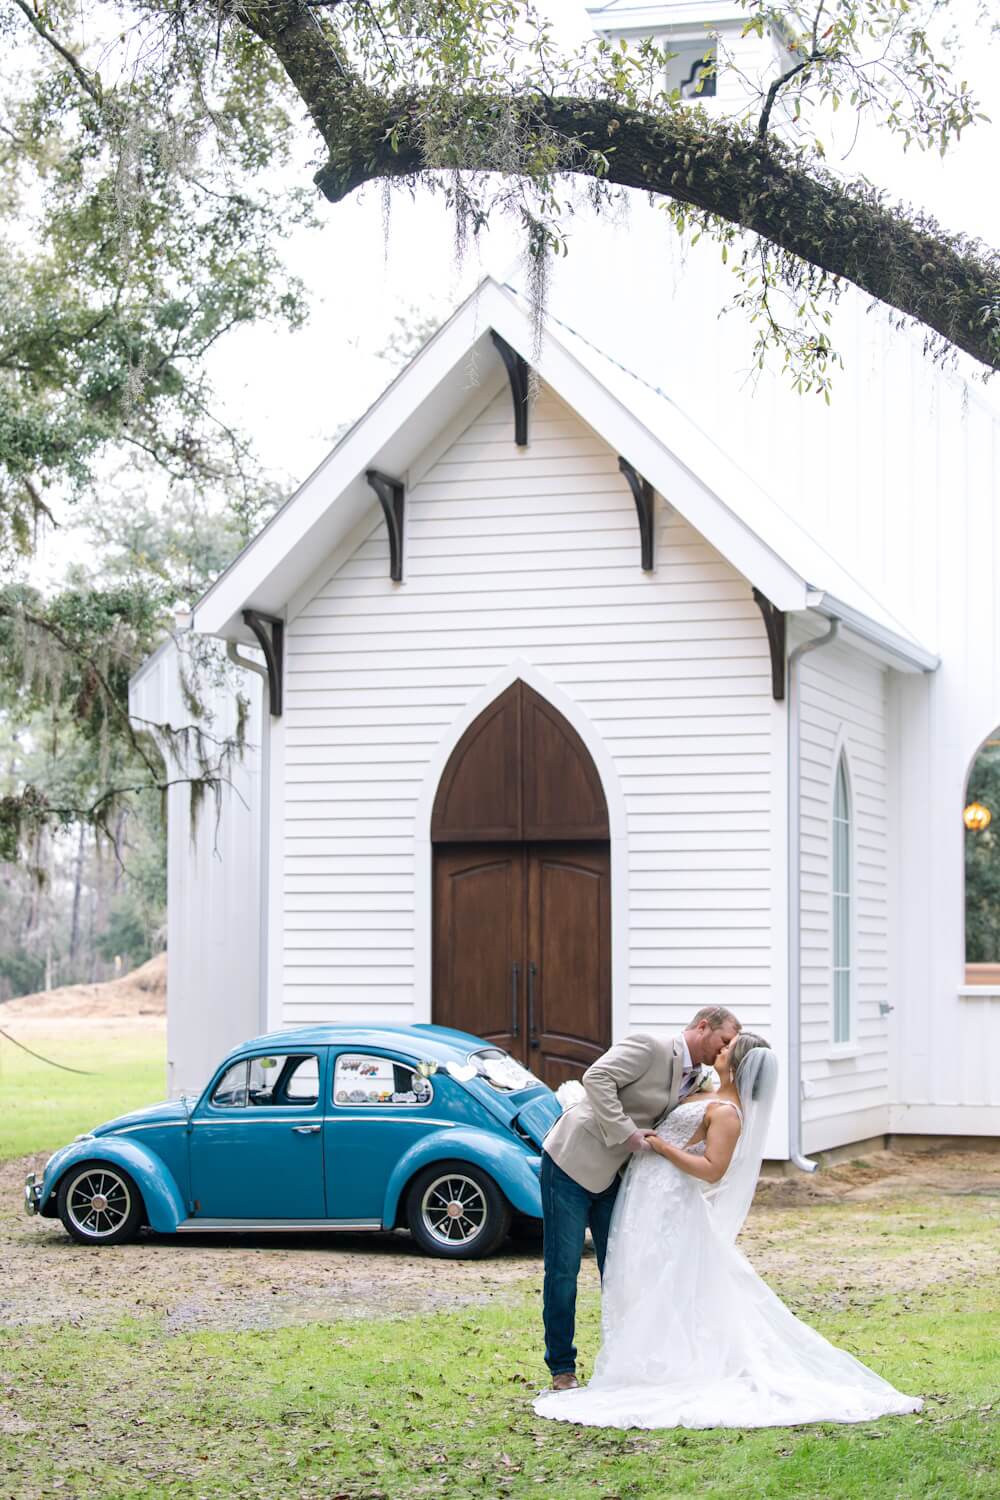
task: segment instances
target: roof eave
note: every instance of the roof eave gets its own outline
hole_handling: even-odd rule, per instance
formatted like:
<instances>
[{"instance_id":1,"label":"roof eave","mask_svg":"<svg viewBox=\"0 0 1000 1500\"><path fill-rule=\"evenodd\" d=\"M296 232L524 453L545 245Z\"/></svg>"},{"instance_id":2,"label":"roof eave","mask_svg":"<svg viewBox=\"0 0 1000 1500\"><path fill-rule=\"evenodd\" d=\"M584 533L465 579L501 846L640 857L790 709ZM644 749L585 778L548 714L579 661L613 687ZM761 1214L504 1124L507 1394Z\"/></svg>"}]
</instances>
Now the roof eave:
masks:
<instances>
[{"instance_id":1,"label":"roof eave","mask_svg":"<svg viewBox=\"0 0 1000 1500\"><path fill-rule=\"evenodd\" d=\"M809 602L810 611L830 620L839 620L852 635L868 643L888 659L887 664L898 670L913 673L933 673L940 665L940 658L917 642L878 623L828 593L812 593Z\"/></svg>"}]
</instances>

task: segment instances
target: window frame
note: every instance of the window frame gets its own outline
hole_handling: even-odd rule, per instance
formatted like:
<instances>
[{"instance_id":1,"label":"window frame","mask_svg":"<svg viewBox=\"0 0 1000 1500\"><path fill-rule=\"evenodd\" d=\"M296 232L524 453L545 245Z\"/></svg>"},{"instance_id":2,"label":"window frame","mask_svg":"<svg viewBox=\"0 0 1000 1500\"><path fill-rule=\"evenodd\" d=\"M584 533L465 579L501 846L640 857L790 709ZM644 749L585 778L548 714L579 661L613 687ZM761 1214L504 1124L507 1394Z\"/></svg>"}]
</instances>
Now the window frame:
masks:
<instances>
[{"instance_id":1,"label":"window frame","mask_svg":"<svg viewBox=\"0 0 1000 1500\"><path fill-rule=\"evenodd\" d=\"M229 1119L241 1115L247 1118L260 1119L268 1118L272 1111L291 1110L295 1115L321 1111L324 1088L324 1048L311 1046L300 1049L272 1049L261 1048L225 1061L211 1081L204 1097L202 1107ZM258 1105L251 1102L249 1096L249 1077L251 1065L257 1060L266 1057L280 1057L286 1060L278 1075L279 1080L286 1071L288 1060L294 1057L301 1061L308 1057L315 1057L318 1073L317 1098L300 1102L286 1098L277 1103ZM246 1069L247 1100L242 1104L226 1104L216 1102L215 1096L219 1086L228 1073L239 1065Z\"/></svg>"},{"instance_id":2,"label":"window frame","mask_svg":"<svg viewBox=\"0 0 1000 1500\"><path fill-rule=\"evenodd\" d=\"M830 861L830 1045L835 1056L846 1056L858 1052L856 1002L856 922L857 886L855 864L855 829L853 788L846 744L841 739L837 746L830 809L831 850ZM845 830L846 847L841 868L838 853L838 825ZM842 932L846 943L846 964L837 961L844 956L838 949L838 931ZM846 975L846 997L838 995L838 974ZM841 900L847 904L842 926L838 920L838 904ZM845 806L843 816L838 813L839 791L842 784ZM846 1034L838 1035L838 1019L846 1019ZM846 1000L846 1006L838 1009L838 998Z\"/></svg>"}]
</instances>

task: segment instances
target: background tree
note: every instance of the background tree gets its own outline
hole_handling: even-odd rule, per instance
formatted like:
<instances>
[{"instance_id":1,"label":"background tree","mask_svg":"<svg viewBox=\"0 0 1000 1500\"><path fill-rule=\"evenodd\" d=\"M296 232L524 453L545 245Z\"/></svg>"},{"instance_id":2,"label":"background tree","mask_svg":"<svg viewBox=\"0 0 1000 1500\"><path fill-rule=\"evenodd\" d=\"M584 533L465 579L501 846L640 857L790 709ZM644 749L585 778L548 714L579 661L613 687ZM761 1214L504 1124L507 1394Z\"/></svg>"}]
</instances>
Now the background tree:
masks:
<instances>
[{"instance_id":1,"label":"background tree","mask_svg":"<svg viewBox=\"0 0 1000 1500\"><path fill-rule=\"evenodd\" d=\"M516 216L534 267L536 311L543 306L546 256L563 247L575 187L598 203L633 187L659 195L678 225L715 235L741 276L737 299L754 324L758 359L778 345L801 388L827 390L829 301L849 282L925 326L933 350L963 349L989 371L1000 365L1000 266L995 252L897 205L864 180L846 181L824 164L822 127L838 104L916 146L944 150L978 115L970 89L951 73L936 0L817 0L815 7L745 0L746 27L779 38L787 65L739 119L719 119L664 85L668 51L652 42L561 49L545 16L525 0L243 0L224 7L202 0L29 0L0 0L5 82L0 118L0 390L0 567L31 548L38 516L105 501L110 478L122 492L160 472L178 528L186 506L225 494L246 536L269 502L248 443L220 414L205 372L208 353L230 331L261 319L301 320L304 296L281 264L282 236L313 213L299 125L303 112L322 161L314 180L332 203L369 181L427 184L452 206L460 244L501 212ZM6 688L23 710L48 693L103 756L116 736L147 787L163 787L163 762L128 722L124 695L130 668L161 631L185 585L166 539L146 578L126 571L49 599L8 586L0 598ZM10 850L62 815L51 789L24 783L0 801L0 838ZM73 812L110 829L117 787ZM792 294L792 318L776 314L776 286Z\"/></svg>"},{"instance_id":2,"label":"background tree","mask_svg":"<svg viewBox=\"0 0 1000 1500\"><path fill-rule=\"evenodd\" d=\"M104 715L105 699L88 687L89 658L103 638L106 655L99 657L115 703L127 707L127 679L170 627L173 609L190 608L268 514L277 496L262 488L250 513L243 491L210 493L205 486L158 483L154 464L125 462L95 496L84 494L75 507L74 533L91 563L69 567L62 587L45 598L24 586L0 591L0 807L6 808L6 844L0 848L0 1000L60 984L101 980L136 966L164 947L166 935L166 845L162 798L155 782L160 753L155 734L138 740L151 757L152 767L136 751L118 718ZM398 314L380 356L390 372L412 357L438 326L435 317L413 308ZM207 741L204 758L207 780L225 774L226 746ZM56 630L84 653L78 660L52 632ZM226 671L223 661L213 659L212 670ZM29 644L35 618L42 622Z\"/></svg>"}]
</instances>

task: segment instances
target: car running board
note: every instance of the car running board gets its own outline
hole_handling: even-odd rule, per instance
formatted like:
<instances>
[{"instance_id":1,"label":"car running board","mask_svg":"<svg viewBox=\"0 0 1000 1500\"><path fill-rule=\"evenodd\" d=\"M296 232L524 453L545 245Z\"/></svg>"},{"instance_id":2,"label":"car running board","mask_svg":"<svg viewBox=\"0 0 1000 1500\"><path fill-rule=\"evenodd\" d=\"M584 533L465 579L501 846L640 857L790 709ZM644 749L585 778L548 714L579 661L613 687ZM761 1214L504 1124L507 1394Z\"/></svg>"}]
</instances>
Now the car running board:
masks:
<instances>
[{"instance_id":1,"label":"car running board","mask_svg":"<svg viewBox=\"0 0 1000 1500\"><path fill-rule=\"evenodd\" d=\"M269 1219L209 1218L188 1218L178 1224L176 1233L214 1233L251 1232L255 1233L316 1232L328 1233L343 1231L377 1231L383 1228L381 1219L297 1219L279 1220Z\"/></svg>"}]
</instances>

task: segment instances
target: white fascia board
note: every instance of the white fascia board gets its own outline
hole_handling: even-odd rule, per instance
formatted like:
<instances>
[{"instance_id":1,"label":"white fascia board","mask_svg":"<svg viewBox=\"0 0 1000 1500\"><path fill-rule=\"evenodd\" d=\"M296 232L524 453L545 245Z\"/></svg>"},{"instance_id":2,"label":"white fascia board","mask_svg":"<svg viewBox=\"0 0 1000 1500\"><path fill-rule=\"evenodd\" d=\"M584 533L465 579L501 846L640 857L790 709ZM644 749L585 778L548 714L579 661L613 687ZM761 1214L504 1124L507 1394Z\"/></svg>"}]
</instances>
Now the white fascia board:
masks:
<instances>
[{"instance_id":1,"label":"white fascia board","mask_svg":"<svg viewBox=\"0 0 1000 1500\"><path fill-rule=\"evenodd\" d=\"M474 381L475 366L497 358L489 342L493 304L500 290L489 278L434 336L200 600L194 612L193 628L200 633L251 642L254 638L241 621L245 607L278 616L323 555L333 551L342 537L360 522L373 503L364 472L373 467L399 477L465 400ZM519 344L525 346L524 333L519 333Z\"/></svg>"},{"instance_id":2,"label":"white fascia board","mask_svg":"<svg viewBox=\"0 0 1000 1500\"><path fill-rule=\"evenodd\" d=\"M714 4L706 4L704 0L662 0L647 5L631 3L586 7L586 14L596 33L618 32L635 30L649 35L683 26L703 35L726 24L746 24L746 10L735 0L719 0Z\"/></svg>"},{"instance_id":3,"label":"white fascia board","mask_svg":"<svg viewBox=\"0 0 1000 1500\"><path fill-rule=\"evenodd\" d=\"M538 376L619 454L627 459L669 504L780 610L803 610L807 601L807 584L720 499L718 492L701 478L703 457L718 466L718 452L698 453L698 471L684 462L682 442L669 445L564 347L558 332L546 327L537 368ZM502 302L491 315L492 325L511 345L523 351L530 336L526 315L508 292L501 292ZM657 416L661 424L673 414L676 431L668 435L689 441L699 435L681 431L687 420L657 397Z\"/></svg>"},{"instance_id":4,"label":"white fascia board","mask_svg":"<svg viewBox=\"0 0 1000 1500\"><path fill-rule=\"evenodd\" d=\"M838 619L858 643L864 643L872 649L871 653L896 670L927 673L936 671L940 664L940 657L929 651L917 642L878 623L826 592L818 597L813 593L810 599L810 609L830 620Z\"/></svg>"}]
</instances>

